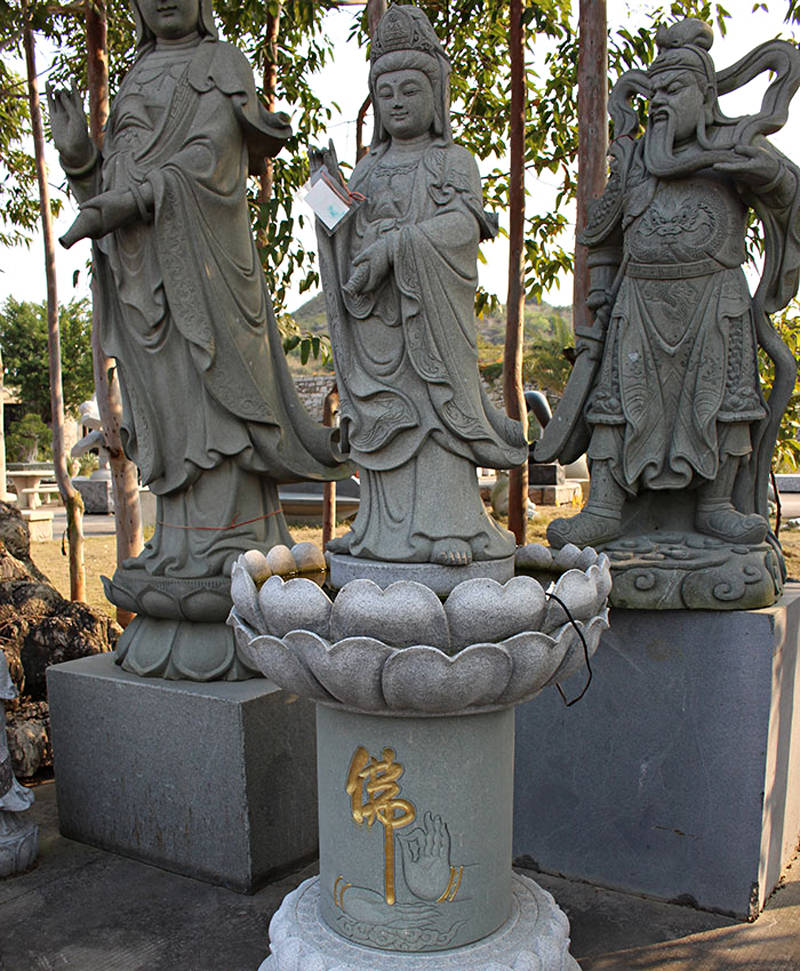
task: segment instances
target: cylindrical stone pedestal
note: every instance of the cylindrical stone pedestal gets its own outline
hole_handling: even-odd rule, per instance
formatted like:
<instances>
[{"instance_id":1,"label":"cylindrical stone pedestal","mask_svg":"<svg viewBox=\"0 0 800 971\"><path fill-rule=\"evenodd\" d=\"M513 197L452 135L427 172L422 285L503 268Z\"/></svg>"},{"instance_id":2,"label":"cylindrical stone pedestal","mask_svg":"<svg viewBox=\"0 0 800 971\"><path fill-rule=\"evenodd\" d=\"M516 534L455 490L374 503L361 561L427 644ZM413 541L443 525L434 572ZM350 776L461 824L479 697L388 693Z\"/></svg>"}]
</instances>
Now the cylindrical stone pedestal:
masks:
<instances>
[{"instance_id":1,"label":"cylindrical stone pedestal","mask_svg":"<svg viewBox=\"0 0 800 971\"><path fill-rule=\"evenodd\" d=\"M514 708L480 714L432 717L384 717L317 705L320 848L320 914L328 926L338 934L361 946L407 952L426 952L463 946L492 934L508 920L512 910L512 874L511 865Z\"/></svg>"}]
</instances>

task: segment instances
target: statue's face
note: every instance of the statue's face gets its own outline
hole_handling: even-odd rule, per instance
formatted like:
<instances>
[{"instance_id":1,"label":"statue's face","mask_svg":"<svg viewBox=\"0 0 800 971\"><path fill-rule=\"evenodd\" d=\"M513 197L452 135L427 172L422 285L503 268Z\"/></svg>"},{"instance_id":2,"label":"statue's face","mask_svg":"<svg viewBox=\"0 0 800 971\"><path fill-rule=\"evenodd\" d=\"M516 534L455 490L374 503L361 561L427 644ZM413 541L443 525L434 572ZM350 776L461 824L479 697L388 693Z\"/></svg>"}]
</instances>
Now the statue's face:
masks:
<instances>
[{"instance_id":1,"label":"statue's face","mask_svg":"<svg viewBox=\"0 0 800 971\"><path fill-rule=\"evenodd\" d=\"M393 140L403 141L412 140L429 131L434 119L434 95L430 81L424 72L411 69L405 69L386 73L379 76L376 85L376 93L381 120L385 129Z\"/></svg>"},{"instance_id":2,"label":"statue's face","mask_svg":"<svg viewBox=\"0 0 800 971\"><path fill-rule=\"evenodd\" d=\"M159 39L176 40L187 36L197 29L200 11L200 0L137 0L141 16L149 30Z\"/></svg>"},{"instance_id":3,"label":"statue's face","mask_svg":"<svg viewBox=\"0 0 800 971\"><path fill-rule=\"evenodd\" d=\"M686 141L694 136L698 124L705 110L705 89L699 85L699 76L693 71L679 69L659 72L650 78L652 92L649 105L649 117L652 124L672 122L675 144Z\"/></svg>"}]
</instances>

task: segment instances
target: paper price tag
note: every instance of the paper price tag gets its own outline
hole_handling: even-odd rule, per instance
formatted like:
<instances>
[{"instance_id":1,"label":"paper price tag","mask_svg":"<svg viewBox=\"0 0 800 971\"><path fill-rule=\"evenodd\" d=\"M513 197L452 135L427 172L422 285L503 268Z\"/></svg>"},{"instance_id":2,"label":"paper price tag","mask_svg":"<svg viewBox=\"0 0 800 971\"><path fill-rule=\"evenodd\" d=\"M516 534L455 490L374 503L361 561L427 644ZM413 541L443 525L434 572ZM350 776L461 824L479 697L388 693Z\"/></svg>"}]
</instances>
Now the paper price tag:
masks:
<instances>
[{"instance_id":1,"label":"paper price tag","mask_svg":"<svg viewBox=\"0 0 800 971\"><path fill-rule=\"evenodd\" d=\"M348 213L351 207L347 202L330 187L325 179L320 178L312 185L305 197L305 201L329 230L334 229Z\"/></svg>"}]
</instances>

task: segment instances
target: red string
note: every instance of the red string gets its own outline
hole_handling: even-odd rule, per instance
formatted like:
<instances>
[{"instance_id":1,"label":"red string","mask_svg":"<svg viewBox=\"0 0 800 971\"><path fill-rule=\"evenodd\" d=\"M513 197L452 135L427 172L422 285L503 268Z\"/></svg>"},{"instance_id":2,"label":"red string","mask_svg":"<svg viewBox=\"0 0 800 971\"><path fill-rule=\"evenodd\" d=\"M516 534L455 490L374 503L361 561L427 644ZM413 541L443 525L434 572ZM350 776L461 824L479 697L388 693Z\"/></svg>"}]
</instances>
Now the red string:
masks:
<instances>
[{"instance_id":1,"label":"red string","mask_svg":"<svg viewBox=\"0 0 800 971\"><path fill-rule=\"evenodd\" d=\"M172 524L162 521L158 521L157 525L166 526L164 527L188 530L222 531L229 530L242 526L257 522L278 514L282 513L282 509L278 509L246 521L236 522L223 526L192 526Z\"/></svg>"}]
</instances>

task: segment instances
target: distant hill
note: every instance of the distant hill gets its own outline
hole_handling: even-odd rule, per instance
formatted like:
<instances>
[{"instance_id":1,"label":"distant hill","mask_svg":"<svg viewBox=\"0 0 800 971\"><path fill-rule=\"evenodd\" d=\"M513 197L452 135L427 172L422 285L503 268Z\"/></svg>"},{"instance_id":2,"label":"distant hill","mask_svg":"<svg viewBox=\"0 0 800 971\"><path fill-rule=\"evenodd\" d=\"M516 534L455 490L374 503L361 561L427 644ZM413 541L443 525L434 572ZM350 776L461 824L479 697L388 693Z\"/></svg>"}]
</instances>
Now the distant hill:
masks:
<instances>
[{"instance_id":1,"label":"distant hill","mask_svg":"<svg viewBox=\"0 0 800 971\"><path fill-rule=\"evenodd\" d=\"M531 301L526 304L525 317L525 344L532 344L563 334L565 326L570 332L572 327L572 307L554 307L546 303L538 303ZM327 332L324 296L321 292L301 305L291 314L301 329L315 334ZM478 331L484 345L502 348L505 335L505 308L501 306L496 314L477 319Z\"/></svg>"}]
</instances>

